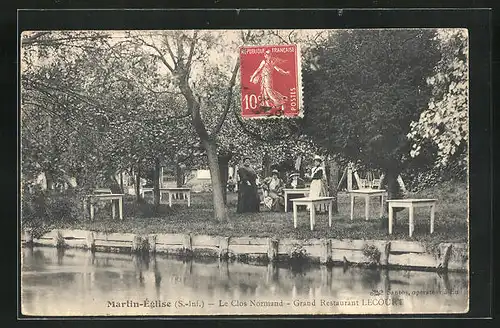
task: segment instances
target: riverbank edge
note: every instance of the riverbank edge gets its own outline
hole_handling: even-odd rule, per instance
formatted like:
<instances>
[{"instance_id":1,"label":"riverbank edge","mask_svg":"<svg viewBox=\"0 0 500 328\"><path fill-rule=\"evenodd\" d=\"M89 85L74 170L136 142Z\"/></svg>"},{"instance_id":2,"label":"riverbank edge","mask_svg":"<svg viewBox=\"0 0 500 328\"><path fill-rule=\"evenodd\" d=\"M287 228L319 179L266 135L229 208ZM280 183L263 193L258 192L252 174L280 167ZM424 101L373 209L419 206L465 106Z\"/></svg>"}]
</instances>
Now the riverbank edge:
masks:
<instances>
[{"instance_id":1,"label":"riverbank edge","mask_svg":"<svg viewBox=\"0 0 500 328\"><path fill-rule=\"evenodd\" d=\"M26 229L21 236L22 246L48 246L60 248L79 248L97 252L141 253L170 255L186 258L218 258L224 260L235 260L260 263L308 261L328 265L345 265L439 272L468 272L468 247L466 243L441 243L431 248L418 241L388 240L358 240L325 238L304 240L255 237L239 237L181 234L155 234L141 235L129 233L105 233L87 230L71 230L55 229L37 238L33 238L32 230Z\"/></svg>"}]
</instances>

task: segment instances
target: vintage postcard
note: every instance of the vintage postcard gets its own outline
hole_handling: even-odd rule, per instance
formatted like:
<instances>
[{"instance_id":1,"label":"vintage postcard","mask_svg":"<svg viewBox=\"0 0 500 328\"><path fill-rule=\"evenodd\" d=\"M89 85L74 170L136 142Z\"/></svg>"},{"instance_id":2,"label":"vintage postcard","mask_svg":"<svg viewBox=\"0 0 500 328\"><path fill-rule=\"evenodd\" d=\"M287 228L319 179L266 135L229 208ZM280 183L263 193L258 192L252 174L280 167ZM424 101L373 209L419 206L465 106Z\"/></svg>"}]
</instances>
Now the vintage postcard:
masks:
<instances>
[{"instance_id":1,"label":"vintage postcard","mask_svg":"<svg viewBox=\"0 0 500 328\"><path fill-rule=\"evenodd\" d=\"M469 30L454 28L400 29L188 30L24 30L20 35L21 257L21 312L23 316L209 316L236 315L461 314L469 311L469 220L468 216Z\"/></svg>"}]
</instances>

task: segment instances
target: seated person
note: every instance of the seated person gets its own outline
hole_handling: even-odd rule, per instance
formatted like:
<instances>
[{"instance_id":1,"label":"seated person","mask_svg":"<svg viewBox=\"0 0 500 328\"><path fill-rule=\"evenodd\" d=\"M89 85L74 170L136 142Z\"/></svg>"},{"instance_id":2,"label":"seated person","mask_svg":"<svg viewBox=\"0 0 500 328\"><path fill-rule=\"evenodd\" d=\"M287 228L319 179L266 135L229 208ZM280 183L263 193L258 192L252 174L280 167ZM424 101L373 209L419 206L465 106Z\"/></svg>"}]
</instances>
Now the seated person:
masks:
<instances>
[{"instance_id":1,"label":"seated person","mask_svg":"<svg viewBox=\"0 0 500 328\"><path fill-rule=\"evenodd\" d=\"M232 176L229 176L227 183L227 187L228 191L233 192L234 192L236 184L237 183L233 180Z\"/></svg>"},{"instance_id":2,"label":"seated person","mask_svg":"<svg viewBox=\"0 0 500 328\"><path fill-rule=\"evenodd\" d=\"M264 205L269 209L275 211L280 211L284 205L284 201L283 192L284 184L282 180L278 176L279 172L276 170L272 170L272 176L267 178L262 182L262 186L264 191Z\"/></svg>"}]
</instances>

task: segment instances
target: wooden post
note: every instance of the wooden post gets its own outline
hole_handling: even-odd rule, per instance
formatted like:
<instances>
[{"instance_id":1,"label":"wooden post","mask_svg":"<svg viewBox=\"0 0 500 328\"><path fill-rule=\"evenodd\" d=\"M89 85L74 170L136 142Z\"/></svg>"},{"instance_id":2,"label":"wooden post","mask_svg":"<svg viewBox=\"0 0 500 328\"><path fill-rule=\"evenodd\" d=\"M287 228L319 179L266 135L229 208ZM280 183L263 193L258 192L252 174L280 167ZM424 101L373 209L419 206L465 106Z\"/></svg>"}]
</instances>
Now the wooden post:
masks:
<instances>
[{"instance_id":1,"label":"wooden post","mask_svg":"<svg viewBox=\"0 0 500 328\"><path fill-rule=\"evenodd\" d=\"M365 186L362 186L361 180L357 172L355 170L353 174L357 184L358 188L359 189L361 189Z\"/></svg>"},{"instance_id":2,"label":"wooden post","mask_svg":"<svg viewBox=\"0 0 500 328\"><path fill-rule=\"evenodd\" d=\"M327 264L331 262L332 260L332 243L330 239L325 239L327 240L322 240L322 254L320 260L321 263L323 264Z\"/></svg>"},{"instance_id":3,"label":"wooden post","mask_svg":"<svg viewBox=\"0 0 500 328\"><path fill-rule=\"evenodd\" d=\"M352 189L352 178L353 174L352 169L352 165L353 164L349 163L347 169L347 191L351 191Z\"/></svg>"},{"instance_id":4,"label":"wooden post","mask_svg":"<svg viewBox=\"0 0 500 328\"><path fill-rule=\"evenodd\" d=\"M443 243L439 245L440 253L440 259L437 268L440 271L447 271L448 269L448 263L451 255L452 245L451 243Z\"/></svg>"},{"instance_id":5,"label":"wooden post","mask_svg":"<svg viewBox=\"0 0 500 328\"><path fill-rule=\"evenodd\" d=\"M86 243L87 241L87 248L94 252L95 248L95 240L94 233L90 231L87 236Z\"/></svg>"},{"instance_id":6,"label":"wooden post","mask_svg":"<svg viewBox=\"0 0 500 328\"><path fill-rule=\"evenodd\" d=\"M149 235L148 238L149 252L153 254L156 253L156 245L157 235Z\"/></svg>"},{"instance_id":7,"label":"wooden post","mask_svg":"<svg viewBox=\"0 0 500 328\"><path fill-rule=\"evenodd\" d=\"M25 243L28 246L32 246L33 244L33 236L32 229L27 229L24 231Z\"/></svg>"},{"instance_id":8,"label":"wooden post","mask_svg":"<svg viewBox=\"0 0 500 328\"><path fill-rule=\"evenodd\" d=\"M398 174L397 181L400 187L403 192L406 192L406 190L404 182L401 176L399 175Z\"/></svg>"},{"instance_id":9,"label":"wooden post","mask_svg":"<svg viewBox=\"0 0 500 328\"><path fill-rule=\"evenodd\" d=\"M132 246L131 251L133 252L137 252L141 250L142 246L142 237L138 235L135 235L132 242Z\"/></svg>"},{"instance_id":10,"label":"wooden post","mask_svg":"<svg viewBox=\"0 0 500 328\"><path fill-rule=\"evenodd\" d=\"M334 198L331 205L333 213L337 214L338 212L338 191L339 169L338 164L335 160L330 158L328 161L328 164L327 169L328 173L327 175L329 196Z\"/></svg>"},{"instance_id":11,"label":"wooden post","mask_svg":"<svg viewBox=\"0 0 500 328\"><path fill-rule=\"evenodd\" d=\"M383 252L381 252L380 264L385 267L387 267L389 264L389 259L391 246L391 242L389 241L384 244Z\"/></svg>"},{"instance_id":12,"label":"wooden post","mask_svg":"<svg viewBox=\"0 0 500 328\"><path fill-rule=\"evenodd\" d=\"M320 268L321 278L321 287L325 287L327 292L328 291L331 290L332 278L332 269L325 266L321 266Z\"/></svg>"},{"instance_id":13,"label":"wooden post","mask_svg":"<svg viewBox=\"0 0 500 328\"><path fill-rule=\"evenodd\" d=\"M184 237L183 243L183 247L185 251L192 252L192 239L190 234L185 234Z\"/></svg>"},{"instance_id":14,"label":"wooden post","mask_svg":"<svg viewBox=\"0 0 500 328\"><path fill-rule=\"evenodd\" d=\"M277 261L278 253L278 246L279 242L277 239L269 238L268 241L268 260L271 262Z\"/></svg>"},{"instance_id":15,"label":"wooden post","mask_svg":"<svg viewBox=\"0 0 500 328\"><path fill-rule=\"evenodd\" d=\"M59 248L63 248L65 245L64 237L62 235L60 231L57 231L56 235L53 238L53 242L55 247Z\"/></svg>"},{"instance_id":16,"label":"wooden post","mask_svg":"<svg viewBox=\"0 0 500 328\"><path fill-rule=\"evenodd\" d=\"M279 269L277 265L273 262L269 262L267 266L266 282L268 283L277 282L279 278Z\"/></svg>"},{"instance_id":17,"label":"wooden post","mask_svg":"<svg viewBox=\"0 0 500 328\"><path fill-rule=\"evenodd\" d=\"M222 259L227 259L228 256L229 242L230 237L220 237L219 240L219 258Z\"/></svg>"},{"instance_id":18,"label":"wooden post","mask_svg":"<svg viewBox=\"0 0 500 328\"><path fill-rule=\"evenodd\" d=\"M337 190L340 190L341 185L346 177L347 172L347 168L346 167L343 171L342 175L339 181L337 186ZM348 190L348 188L345 189Z\"/></svg>"},{"instance_id":19,"label":"wooden post","mask_svg":"<svg viewBox=\"0 0 500 328\"><path fill-rule=\"evenodd\" d=\"M229 281L229 274L230 276L229 267L229 263L224 261L219 260L218 264L219 272L219 276L222 281Z\"/></svg>"}]
</instances>

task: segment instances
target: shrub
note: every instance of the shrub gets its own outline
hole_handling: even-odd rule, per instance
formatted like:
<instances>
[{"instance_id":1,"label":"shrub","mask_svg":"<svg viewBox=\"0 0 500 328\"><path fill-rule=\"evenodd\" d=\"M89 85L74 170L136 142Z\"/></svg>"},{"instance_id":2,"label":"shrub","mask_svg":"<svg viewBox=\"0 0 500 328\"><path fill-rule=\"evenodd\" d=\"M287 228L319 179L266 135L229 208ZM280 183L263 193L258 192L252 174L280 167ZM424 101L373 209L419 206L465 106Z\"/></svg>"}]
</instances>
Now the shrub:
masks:
<instances>
[{"instance_id":1,"label":"shrub","mask_svg":"<svg viewBox=\"0 0 500 328\"><path fill-rule=\"evenodd\" d=\"M362 249L363 255L369 259L371 264L378 264L380 261L381 253L379 249L375 246L373 245L365 244Z\"/></svg>"},{"instance_id":2,"label":"shrub","mask_svg":"<svg viewBox=\"0 0 500 328\"><path fill-rule=\"evenodd\" d=\"M35 229L44 226L49 225L54 222L69 222L74 221L82 217L83 213L82 208L82 203L77 192L71 191L57 192L38 189L23 195L21 201L21 222L23 227L30 227Z\"/></svg>"},{"instance_id":3,"label":"shrub","mask_svg":"<svg viewBox=\"0 0 500 328\"><path fill-rule=\"evenodd\" d=\"M290 260L293 261L302 261L306 259L307 257L307 252L303 247L302 245L295 244L293 247L290 251Z\"/></svg>"}]
</instances>

